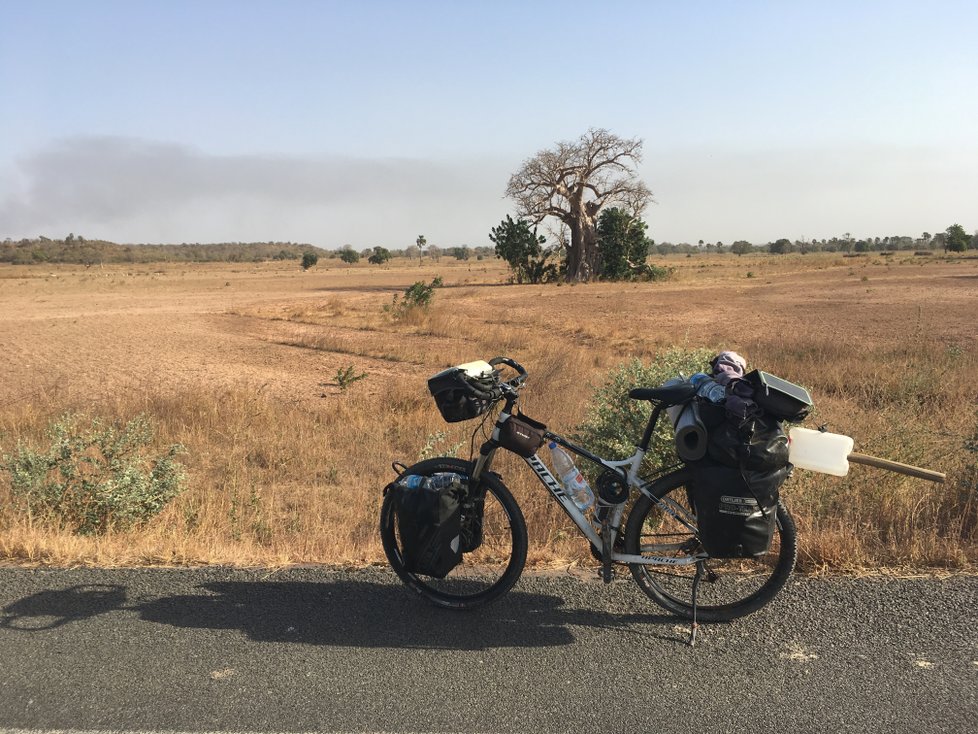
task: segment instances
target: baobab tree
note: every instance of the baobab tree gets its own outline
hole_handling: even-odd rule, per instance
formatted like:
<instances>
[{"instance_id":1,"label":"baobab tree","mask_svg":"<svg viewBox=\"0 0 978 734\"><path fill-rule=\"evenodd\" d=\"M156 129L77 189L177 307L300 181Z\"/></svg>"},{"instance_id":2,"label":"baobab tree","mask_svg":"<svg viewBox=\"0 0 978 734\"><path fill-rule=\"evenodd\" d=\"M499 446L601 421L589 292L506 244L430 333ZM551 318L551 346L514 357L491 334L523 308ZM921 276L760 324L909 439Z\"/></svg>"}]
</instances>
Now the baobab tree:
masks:
<instances>
[{"instance_id":1,"label":"baobab tree","mask_svg":"<svg viewBox=\"0 0 978 734\"><path fill-rule=\"evenodd\" d=\"M597 221L602 208L614 204L636 218L652 199L652 193L637 176L635 165L641 162L642 139L622 139L606 130L591 128L576 141L559 142L553 149L543 150L524 162L518 171L511 176L505 194L516 202L518 215L538 224L548 217L555 217L566 225L570 232L570 241L567 245L567 281L588 281L599 273L599 252L597 246Z\"/></svg>"}]
</instances>

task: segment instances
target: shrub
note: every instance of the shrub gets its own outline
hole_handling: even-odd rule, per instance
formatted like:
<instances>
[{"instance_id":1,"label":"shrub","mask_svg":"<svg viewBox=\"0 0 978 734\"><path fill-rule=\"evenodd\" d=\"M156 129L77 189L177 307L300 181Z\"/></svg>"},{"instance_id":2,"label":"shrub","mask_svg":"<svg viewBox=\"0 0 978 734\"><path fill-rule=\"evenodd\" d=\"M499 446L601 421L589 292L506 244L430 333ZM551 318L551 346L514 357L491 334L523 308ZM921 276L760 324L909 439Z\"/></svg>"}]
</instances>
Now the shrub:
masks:
<instances>
[{"instance_id":1,"label":"shrub","mask_svg":"<svg viewBox=\"0 0 978 734\"><path fill-rule=\"evenodd\" d=\"M344 393L354 382L367 378L367 373L356 374L353 365L349 365L345 368L338 369L336 375L336 383Z\"/></svg>"},{"instance_id":2,"label":"shrub","mask_svg":"<svg viewBox=\"0 0 978 734\"><path fill-rule=\"evenodd\" d=\"M638 387L655 387L680 374L686 376L706 369L715 352L705 349L674 348L659 354L648 365L638 360L620 365L610 372L604 384L596 389L586 410L583 422L575 429L574 438L595 453L610 459L624 459L634 453L635 446L642 436L651 414L650 404L646 401L634 400L628 397L629 390ZM678 460L674 447L674 433L667 417L663 415L659 421L643 465L646 469L675 464Z\"/></svg>"},{"instance_id":3,"label":"shrub","mask_svg":"<svg viewBox=\"0 0 978 734\"><path fill-rule=\"evenodd\" d=\"M392 255L388 249L381 246L375 246L372 253L368 258L368 262L372 264L382 265L392 259Z\"/></svg>"},{"instance_id":4,"label":"shrub","mask_svg":"<svg viewBox=\"0 0 978 734\"><path fill-rule=\"evenodd\" d=\"M411 312L426 311L430 305L436 288L440 287L444 284L441 276L436 276L429 285L421 281L416 282L405 290L403 300L395 294L390 305L384 307L384 311L389 313L396 319L402 318Z\"/></svg>"},{"instance_id":5,"label":"shrub","mask_svg":"<svg viewBox=\"0 0 978 734\"><path fill-rule=\"evenodd\" d=\"M313 252L306 252L302 255L301 266L303 270L307 270L314 266L318 263L318 255Z\"/></svg>"},{"instance_id":6,"label":"shrub","mask_svg":"<svg viewBox=\"0 0 978 734\"><path fill-rule=\"evenodd\" d=\"M12 493L23 504L32 517L51 520L79 534L101 534L109 530L126 530L142 524L159 513L171 499L181 492L184 478L183 468L174 458L183 448L178 445L171 445L162 455L152 458L146 453L154 437L154 430L147 418L140 416L121 427L94 419L85 427L77 416L66 414L48 427L49 448L41 449L19 443L13 455L4 455L2 467L10 472Z\"/></svg>"},{"instance_id":7,"label":"shrub","mask_svg":"<svg viewBox=\"0 0 978 734\"><path fill-rule=\"evenodd\" d=\"M494 243L496 254L508 263L517 283L543 283L554 280L558 277L558 267L553 263L547 263L552 252L542 249L547 239L541 235L537 235L536 228L531 230L528 222L522 218L514 221L508 214L498 227L492 228L488 238Z\"/></svg>"},{"instance_id":8,"label":"shrub","mask_svg":"<svg viewBox=\"0 0 978 734\"><path fill-rule=\"evenodd\" d=\"M648 274L646 263L651 243L646 235L647 225L641 218L632 216L619 207L613 207L601 212L597 226L598 241L597 245L600 256L600 273L605 280L632 280L644 277Z\"/></svg>"}]
</instances>

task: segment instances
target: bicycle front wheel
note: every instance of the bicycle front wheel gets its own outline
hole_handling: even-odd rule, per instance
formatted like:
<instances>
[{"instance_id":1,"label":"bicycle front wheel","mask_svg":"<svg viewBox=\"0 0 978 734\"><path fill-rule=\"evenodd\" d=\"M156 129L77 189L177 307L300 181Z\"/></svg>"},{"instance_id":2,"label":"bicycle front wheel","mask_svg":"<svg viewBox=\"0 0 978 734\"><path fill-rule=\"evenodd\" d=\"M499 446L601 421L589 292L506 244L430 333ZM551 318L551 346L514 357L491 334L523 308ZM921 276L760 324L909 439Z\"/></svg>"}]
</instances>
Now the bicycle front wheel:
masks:
<instances>
[{"instance_id":1,"label":"bicycle front wheel","mask_svg":"<svg viewBox=\"0 0 978 734\"><path fill-rule=\"evenodd\" d=\"M796 526L784 506L779 501L776 516L776 530L769 551L760 557L705 560L697 597L697 618L706 622L727 621L752 613L770 602L787 581L795 563L797 552ZM696 527L696 519L686 486L687 472L679 471L654 482L649 489L658 502L643 494L635 504L626 526L625 546L628 554L689 559L704 552L696 534L689 526ZM696 565L656 565L630 564L631 573L640 587L653 601L677 615L688 618L693 617L692 594Z\"/></svg>"},{"instance_id":2,"label":"bicycle front wheel","mask_svg":"<svg viewBox=\"0 0 978 734\"><path fill-rule=\"evenodd\" d=\"M496 474L485 472L478 487L470 487L470 491L484 492L482 511L481 544L473 551L465 553L462 561L443 580L412 573L405 569L401 541L399 536L396 504L393 493L388 493L381 507L380 532L385 553L392 568L406 585L440 607L455 609L470 609L491 601L510 589L517 581L525 564L528 544L526 525L521 510L510 492ZM405 473L411 475L429 476L442 472L453 472L469 477L474 464L456 458L444 457L423 461L408 468ZM463 532L469 519L463 510Z\"/></svg>"}]
</instances>

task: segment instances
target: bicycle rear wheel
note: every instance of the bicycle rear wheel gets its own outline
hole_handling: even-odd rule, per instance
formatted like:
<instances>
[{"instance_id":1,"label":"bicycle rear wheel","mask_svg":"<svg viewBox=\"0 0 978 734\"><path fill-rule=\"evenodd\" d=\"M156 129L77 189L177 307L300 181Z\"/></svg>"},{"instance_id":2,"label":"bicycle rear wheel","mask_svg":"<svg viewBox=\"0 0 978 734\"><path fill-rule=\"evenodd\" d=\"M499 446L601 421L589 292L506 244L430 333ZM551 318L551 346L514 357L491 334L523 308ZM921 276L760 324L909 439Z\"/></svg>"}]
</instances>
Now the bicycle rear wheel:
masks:
<instances>
[{"instance_id":1,"label":"bicycle rear wheel","mask_svg":"<svg viewBox=\"0 0 978 734\"><path fill-rule=\"evenodd\" d=\"M776 528L769 552L759 557L730 559L707 559L704 563L704 574L698 589L697 618L703 621L727 621L752 613L770 602L787 581L795 563L797 552L796 525L781 502L777 505ZM677 516L695 528L696 520L686 487L687 475L683 470L655 481L649 489L660 505L644 494L636 501L628 519L625 538L626 553L687 559L704 552L696 535ZM653 601L677 615L689 618L693 617L692 594L696 564L674 566L630 564L631 573L640 587Z\"/></svg>"},{"instance_id":2,"label":"bicycle rear wheel","mask_svg":"<svg viewBox=\"0 0 978 734\"><path fill-rule=\"evenodd\" d=\"M405 584L438 606L453 609L470 609L491 601L510 589L517 581L525 564L528 542L525 520L516 501L497 475L486 472L477 488L470 487L470 492L476 489L485 493L482 520L482 542L476 550L464 554L462 562L443 579L415 574L405 570L393 492L387 494L381 507L380 530L383 546L390 565ZM423 461L408 468L405 474L427 476L442 472L455 472L469 477L473 464L450 456ZM463 533L467 518L463 509Z\"/></svg>"}]
</instances>

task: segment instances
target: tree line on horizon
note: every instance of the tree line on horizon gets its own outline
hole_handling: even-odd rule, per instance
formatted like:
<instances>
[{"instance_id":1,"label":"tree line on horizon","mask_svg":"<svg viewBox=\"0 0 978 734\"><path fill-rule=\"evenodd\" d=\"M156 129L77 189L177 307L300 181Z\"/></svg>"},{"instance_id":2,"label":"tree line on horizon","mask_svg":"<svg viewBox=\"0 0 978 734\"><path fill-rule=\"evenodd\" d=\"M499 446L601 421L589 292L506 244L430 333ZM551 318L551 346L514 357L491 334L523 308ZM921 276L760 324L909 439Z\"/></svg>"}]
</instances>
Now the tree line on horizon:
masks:
<instances>
[{"instance_id":1,"label":"tree line on horizon","mask_svg":"<svg viewBox=\"0 0 978 734\"><path fill-rule=\"evenodd\" d=\"M464 245L445 247L416 243L399 249L380 246L357 249L350 245L332 249L291 242L244 242L161 244L123 244L70 234L63 239L41 237L16 240L7 238L0 243L0 263L27 265L45 263L94 265L107 264L179 262L187 263L202 262L249 263L279 261L301 262L307 253L314 253L318 260L341 260L346 263L367 262L381 264L395 258L436 262L444 258L465 261L501 257L497 247ZM888 251L937 250L960 252L978 248L978 231L969 235L961 225L954 224L945 231L933 234L926 232L917 237L898 235L855 238L848 234L826 239L780 239L759 245L741 239L731 242L658 242L648 238L647 256L694 255L698 253L731 253L737 255L766 252L773 254L830 252L859 253ZM541 234L540 252L548 250L555 256L562 247L559 241L548 244ZM627 218L615 214L608 222L609 227L627 227ZM643 234L647 225L639 218L635 218ZM623 260L618 257L616 266L620 275ZM533 231L527 221L527 231Z\"/></svg>"}]
</instances>

